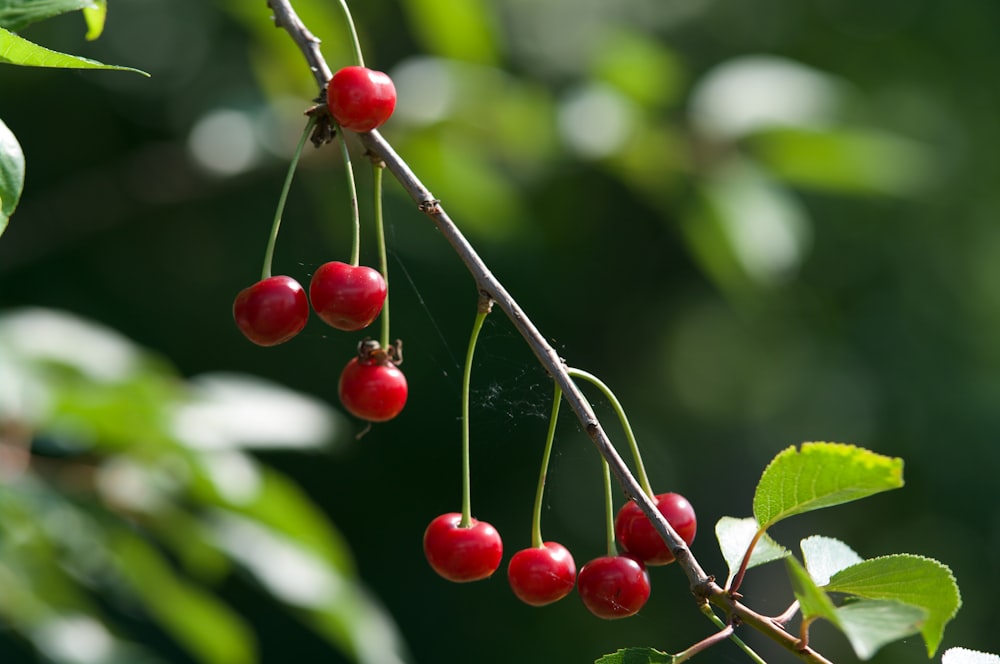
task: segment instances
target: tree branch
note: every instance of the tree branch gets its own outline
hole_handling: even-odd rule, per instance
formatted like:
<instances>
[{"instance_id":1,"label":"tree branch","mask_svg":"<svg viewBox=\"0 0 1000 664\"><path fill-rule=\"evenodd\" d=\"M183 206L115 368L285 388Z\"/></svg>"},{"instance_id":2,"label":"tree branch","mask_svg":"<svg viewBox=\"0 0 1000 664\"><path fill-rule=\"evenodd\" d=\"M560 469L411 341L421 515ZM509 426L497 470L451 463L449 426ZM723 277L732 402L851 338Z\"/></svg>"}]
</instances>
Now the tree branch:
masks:
<instances>
[{"instance_id":1,"label":"tree branch","mask_svg":"<svg viewBox=\"0 0 1000 664\"><path fill-rule=\"evenodd\" d=\"M516 301L492 272L427 187L419 180L406 163L377 131L357 135L370 154L381 160L422 212L430 218L461 259L474 279L481 294L493 300L517 329L542 365L563 391L563 396L629 498L635 501L670 548L678 564L687 576L693 594L721 607L729 614L763 632L807 662L814 664L832 664L810 649L800 649L798 639L767 618L740 604L706 574L687 546L658 510L651 497L646 494L611 442L583 393L569 375L566 365ZM320 100L332 73L320 51L318 39L312 35L301 21L288 0L268 0L268 5L273 11L276 26L287 31L303 53L321 91Z\"/></svg>"}]
</instances>

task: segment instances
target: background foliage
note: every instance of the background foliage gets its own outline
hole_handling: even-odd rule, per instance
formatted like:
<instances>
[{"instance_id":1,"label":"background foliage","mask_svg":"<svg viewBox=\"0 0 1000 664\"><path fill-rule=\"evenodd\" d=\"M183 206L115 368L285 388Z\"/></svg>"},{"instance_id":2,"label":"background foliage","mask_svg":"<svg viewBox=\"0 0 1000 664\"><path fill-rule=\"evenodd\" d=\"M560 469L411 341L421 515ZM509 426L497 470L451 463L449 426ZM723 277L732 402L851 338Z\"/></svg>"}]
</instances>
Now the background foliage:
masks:
<instances>
[{"instance_id":1,"label":"background foliage","mask_svg":"<svg viewBox=\"0 0 1000 664\"><path fill-rule=\"evenodd\" d=\"M616 390L637 430L655 488L682 492L696 505L703 530L694 551L718 575L724 569L709 528L720 515L748 513L758 471L777 451L803 440L843 440L907 460L905 489L775 529L779 541L819 532L848 541L866 559L897 550L927 554L950 565L963 589L964 607L942 643L995 651L987 592L1000 581L1000 513L991 489L1000 409L1000 252L995 71L1000 4L986 0L959 3L736 0L583 2L579 0L378 0L353 6L369 65L390 72L400 91L399 110L383 131L456 218L509 289L573 364L597 373ZM77 72L9 67L0 68L0 115L24 147L28 164L25 194L0 244L0 308L27 306L66 310L114 328L171 363L156 375L254 374L335 405L335 380L358 339L331 333L315 320L287 346L262 351L242 339L231 322L231 297L257 275L284 168L315 88L289 38L270 24L264 1L143 0L110 4L105 35L89 43L79 14L66 15L23 29L23 36L54 49L149 71L149 79L121 72ZM574 598L541 611L518 604L501 576L469 587L445 584L429 571L419 547L423 528L434 515L458 508L459 364L477 298L470 279L429 225L392 186L387 200L395 334L404 338L411 399L403 416L355 441L343 430L330 454L255 449L248 457L293 479L348 541L357 575L394 618L414 661L440 661L448 652L475 653L479 661L586 661L629 644L679 650L707 631L704 619L685 607L684 581L675 569L653 570L653 598L639 617L609 624L592 619ZM474 511L500 528L509 552L528 544L531 501L550 394L547 379L503 319L493 316L481 339L474 381ZM329 149L306 154L289 203L274 266L305 281L318 264L347 254L348 218L336 153ZM553 461L545 533L568 543L580 564L603 550L599 464L585 436L566 418ZM330 658L328 641L288 614L245 569L218 576L219 593L255 636L261 660ZM349 59L333 3L301 0L296 5L335 68ZM751 572L743 592L777 614L792 596L778 569ZM142 609L101 606L123 612L136 637L167 661L188 661L161 626L141 627ZM34 661L31 647L12 631L0 631L4 662ZM913 662L924 655L918 639L885 648L872 662ZM844 640L819 625L813 642L836 662L848 655ZM156 574L145 549L134 548L126 572ZM722 645L712 661L742 661L735 650ZM124 447L109 458L130 460L135 451Z\"/></svg>"}]
</instances>

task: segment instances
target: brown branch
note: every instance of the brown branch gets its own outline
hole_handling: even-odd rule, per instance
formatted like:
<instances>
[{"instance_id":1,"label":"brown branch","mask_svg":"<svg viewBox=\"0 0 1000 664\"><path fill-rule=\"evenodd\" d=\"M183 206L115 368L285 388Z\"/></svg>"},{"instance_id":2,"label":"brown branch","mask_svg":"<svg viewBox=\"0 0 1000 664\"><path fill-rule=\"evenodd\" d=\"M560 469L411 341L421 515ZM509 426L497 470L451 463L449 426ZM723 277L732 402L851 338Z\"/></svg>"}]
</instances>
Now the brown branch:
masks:
<instances>
[{"instance_id":1,"label":"brown branch","mask_svg":"<svg viewBox=\"0 0 1000 664\"><path fill-rule=\"evenodd\" d=\"M474 279L480 293L493 300L517 329L542 365L562 390L564 398L608 464L626 494L636 502L672 551L678 564L687 576L692 592L696 597L710 601L738 620L762 632L810 664L832 664L813 650L801 648L798 639L767 618L742 605L707 575L684 542L665 519L617 452L584 395L568 373L564 362L516 301L491 271L428 188L419 180L406 163L377 131L358 134L360 140L371 155L381 160L422 212L430 218L461 259ZM288 0L268 0L277 27L285 29L303 52L322 94L332 74L320 51L319 42L304 26Z\"/></svg>"}]
</instances>

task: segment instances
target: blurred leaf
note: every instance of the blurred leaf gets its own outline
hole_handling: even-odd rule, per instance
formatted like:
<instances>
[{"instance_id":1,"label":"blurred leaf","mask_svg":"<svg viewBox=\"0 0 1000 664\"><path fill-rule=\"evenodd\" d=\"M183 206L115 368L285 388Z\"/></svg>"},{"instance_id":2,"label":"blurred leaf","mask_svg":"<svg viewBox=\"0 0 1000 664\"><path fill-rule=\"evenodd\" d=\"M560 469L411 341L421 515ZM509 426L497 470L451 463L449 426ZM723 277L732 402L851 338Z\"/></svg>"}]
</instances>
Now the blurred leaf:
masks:
<instances>
[{"instance_id":1,"label":"blurred leaf","mask_svg":"<svg viewBox=\"0 0 1000 664\"><path fill-rule=\"evenodd\" d=\"M415 33L421 39L424 51L452 59L491 64L498 60L498 49L489 5L483 0L405 0L403 4Z\"/></svg>"},{"instance_id":2,"label":"blurred leaf","mask_svg":"<svg viewBox=\"0 0 1000 664\"><path fill-rule=\"evenodd\" d=\"M1000 656L993 654L961 648L950 648L943 653L942 657L941 664L1000 664Z\"/></svg>"},{"instance_id":3,"label":"blurred leaf","mask_svg":"<svg viewBox=\"0 0 1000 664\"><path fill-rule=\"evenodd\" d=\"M94 0L0 0L0 27L15 32L19 31L31 23L81 9L85 11L94 5Z\"/></svg>"},{"instance_id":4,"label":"blurred leaf","mask_svg":"<svg viewBox=\"0 0 1000 664\"><path fill-rule=\"evenodd\" d=\"M760 161L777 177L799 186L851 195L862 194L907 195L917 191L929 180L930 162L927 150L917 142L895 135L870 129L848 128L810 129L784 127L767 129L749 136L748 145Z\"/></svg>"},{"instance_id":5,"label":"blurred leaf","mask_svg":"<svg viewBox=\"0 0 1000 664\"><path fill-rule=\"evenodd\" d=\"M740 566L748 548L759 530L757 522L752 516L741 519L725 516L719 519L714 529L724 558L729 568L729 573L726 585L728 587ZM790 551L765 534L756 543L747 566L748 569L789 556Z\"/></svg>"},{"instance_id":6,"label":"blurred leaf","mask_svg":"<svg viewBox=\"0 0 1000 664\"><path fill-rule=\"evenodd\" d=\"M842 592L870 599L880 599L896 601L920 608L927 612L927 618L920 630L927 646L928 656L933 656L941 642L946 624L954 617L961 605L961 599L957 583L950 569L936 560L907 554L897 554L867 560L847 568L833 575L827 588L831 591Z\"/></svg>"},{"instance_id":7,"label":"blurred leaf","mask_svg":"<svg viewBox=\"0 0 1000 664\"><path fill-rule=\"evenodd\" d=\"M7 30L0 28L0 63L29 66L56 68L117 70L134 72L149 77L148 73L137 69L121 66L108 65L92 60L66 54L51 50L22 38Z\"/></svg>"},{"instance_id":8,"label":"blurred leaf","mask_svg":"<svg viewBox=\"0 0 1000 664\"><path fill-rule=\"evenodd\" d=\"M675 656L650 648L626 648L618 650L614 653L603 656L596 660L594 664L670 664L675 661Z\"/></svg>"},{"instance_id":9,"label":"blurred leaf","mask_svg":"<svg viewBox=\"0 0 1000 664\"><path fill-rule=\"evenodd\" d=\"M820 536L812 536L801 540L800 545L803 555L805 567L816 584L820 586L827 585L832 575L863 560L860 556L844 543L836 539Z\"/></svg>"},{"instance_id":10,"label":"blurred leaf","mask_svg":"<svg viewBox=\"0 0 1000 664\"><path fill-rule=\"evenodd\" d=\"M160 554L150 545L135 535L124 531L118 531L109 544L118 561L119 569L133 591L142 601L151 615L201 662L208 664L242 664L256 661L255 642L252 631L236 613L213 596L178 576Z\"/></svg>"},{"instance_id":11,"label":"blurred leaf","mask_svg":"<svg viewBox=\"0 0 1000 664\"><path fill-rule=\"evenodd\" d=\"M879 600L861 600L850 602L836 609L842 629L850 642L857 656L863 660L870 659L882 646L920 632L920 627L926 616L926 612L917 607L893 601Z\"/></svg>"},{"instance_id":12,"label":"blurred leaf","mask_svg":"<svg viewBox=\"0 0 1000 664\"><path fill-rule=\"evenodd\" d=\"M884 491L902 487L903 459L887 457L852 445L820 442L802 443L801 449L790 447L777 455L765 469L758 483L753 500L754 514L762 528L768 528L784 518L835 505L856 500Z\"/></svg>"},{"instance_id":13,"label":"blurred leaf","mask_svg":"<svg viewBox=\"0 0 1000 664\"><path fill-rule=\"evenodd\" d=\"M0 236L4 232L13 213L18 203L23 189L25 166L24 154L15 136L5 123L0 118Z\"/></svg>"},{"instance_id":14,"label":"blurred leaf","mask_svg":"<svg viewBox=\"0 0 1000 664\"><path fill-rule=\"evenodd\" d=\"M611 28L595 44L592 77L611 85L645 107L665 107L676 101L682 89L684 74L675 54L665 46L663 41L653 39L640 31Z\"/></svg>"},{"instance_id":15,"label":"blurred leaf","mask_svg":"<svg viewBox=\"0 0 1000 664\"><path fill-rule=\"evenodd\" d=\"M87 6L83 8L83 15L87 25L86 39L90 41L98 39L103 32L106 20L107 10L106 0L92 0Z\"/></svg>"}]
</instances>

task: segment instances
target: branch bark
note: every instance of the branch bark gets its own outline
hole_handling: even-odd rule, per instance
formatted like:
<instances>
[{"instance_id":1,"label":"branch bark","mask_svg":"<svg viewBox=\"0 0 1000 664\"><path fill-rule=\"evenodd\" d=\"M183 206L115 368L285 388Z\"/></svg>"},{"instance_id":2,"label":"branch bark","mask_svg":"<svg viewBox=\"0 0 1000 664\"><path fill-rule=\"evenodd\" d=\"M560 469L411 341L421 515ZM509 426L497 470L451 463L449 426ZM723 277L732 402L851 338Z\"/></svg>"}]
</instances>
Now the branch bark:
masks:
<instances>
[{"instance_id":1,"label":"branch bark","mask_svg":"<svg viewBox=\"0 0 1000 664\"><path fill-rule=\"evenodd\" d=\"M732 617L762 632L810 664L832 664L810 648L800 648L798 639L769 619L744 606L717 584L702 568L685 543L665 519L616 450L585 396L570 376L564 362L516 301L491 271L438 201L378 131L357 134L361 142L371 155L381 160L421 211L430 218L466 266L482 295L492 299L517 329L542 365L563 391L563 397L601 454L607 461L615 477L629 498L635 501L673 552L677 563L687 576L693 595L718 606ZM302 52L321 91L317 99L323 100L326 85L333 74L321 53L319 41L300 20L289 0L268 0L267 4L273 10L276 27L286 30Z\"/></svg>"}]
</instances>

